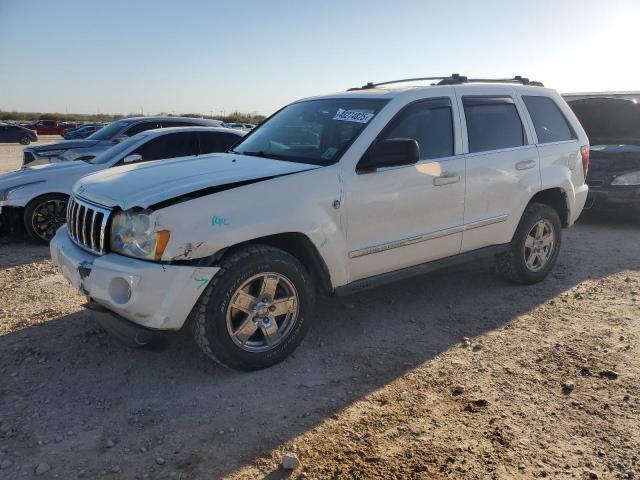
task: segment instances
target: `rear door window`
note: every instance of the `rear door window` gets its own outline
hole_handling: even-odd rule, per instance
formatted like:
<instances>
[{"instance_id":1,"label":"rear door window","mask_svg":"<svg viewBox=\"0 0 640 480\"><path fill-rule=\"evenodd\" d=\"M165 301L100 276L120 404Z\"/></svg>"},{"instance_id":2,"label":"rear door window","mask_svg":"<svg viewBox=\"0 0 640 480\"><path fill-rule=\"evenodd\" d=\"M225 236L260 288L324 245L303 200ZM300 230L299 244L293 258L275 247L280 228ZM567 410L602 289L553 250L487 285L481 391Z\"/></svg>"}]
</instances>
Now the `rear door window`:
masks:
<instances>
[{"instance_id":1,"label":"rear door window","mask_svg":"<svg viewBox=\"0 0 640 480\"><path fill-rule=\"evenodd\" d=\"M145 144L137 148L132 154L137 154L141 155L143 161L148 161L173 158L185 156L197 155L198 149L197 136L195 132L180 132L163 135L154 138Z\"/></svg>"},{"instance_id":2,"label":"rear door window","mask_svg":"<svg viewBox=\"0 0 640 480\"><path fill-rule=\"evenodd\" d=\"M466 120L469 148L469 152L472 153L517 147L525 144L524 128L513 99L509 97L463 97L463 103Z\"/></svg>"},{"instance_id":3,"label":"rear door window","mask_svg":"<svg viewBox=\"0 0 640 480\"><path fill-rule=\"evenodd\" d=\"M533 122L538 139L538 143L547 143L572 140L576 137L568 122L557 105L551 98L543 96L521 96Z\"/></svg>"}]
</instances>

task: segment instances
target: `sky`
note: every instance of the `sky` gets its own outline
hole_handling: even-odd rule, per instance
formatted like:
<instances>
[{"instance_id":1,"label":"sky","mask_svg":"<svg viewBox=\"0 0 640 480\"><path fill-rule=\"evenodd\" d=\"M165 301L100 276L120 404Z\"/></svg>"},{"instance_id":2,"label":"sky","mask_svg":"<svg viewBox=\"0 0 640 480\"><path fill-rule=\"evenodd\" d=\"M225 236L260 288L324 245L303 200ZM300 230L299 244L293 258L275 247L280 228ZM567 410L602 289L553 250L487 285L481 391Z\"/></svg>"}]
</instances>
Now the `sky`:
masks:
<instances>
[{"instance_id":1,"label":"sky","mask_svg":"<svg viewBox=\"0 0 640 480\"><path fill-rule=\"evenodd\" d=\"M534 2L511 1L347 0L284 1L114 0L105 1L47 0L0 0L0 110L84 113L228 113L235 111L269 114L295 99L343 90L372 81L459 73L472 77L511 77L517 74L539 80L561 92L617 90L640 90L640 68L637 29L640 24L640 0L538 0Z\"/></svg>"}]
</instances>

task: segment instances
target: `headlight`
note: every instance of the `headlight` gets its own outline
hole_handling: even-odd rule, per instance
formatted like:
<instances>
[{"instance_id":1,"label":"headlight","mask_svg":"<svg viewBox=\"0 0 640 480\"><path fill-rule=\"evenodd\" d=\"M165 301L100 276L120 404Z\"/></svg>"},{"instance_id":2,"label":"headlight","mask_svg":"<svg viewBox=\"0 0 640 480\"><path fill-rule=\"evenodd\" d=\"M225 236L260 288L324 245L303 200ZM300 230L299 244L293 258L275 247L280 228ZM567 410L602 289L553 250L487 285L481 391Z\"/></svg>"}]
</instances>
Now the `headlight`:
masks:
<instances>
[{"instance_id":1,"label":"headlight","mask_svg":"<svg viewBox=\"0 0 640 480\"><path fill-rule=\"evenodd\" d=\"M611 183L611 185L624 185L629 186L640 185L640 171L635 171L637 172L633 172L621 175L615 178Z\"/></svg>"},{"instance_id":2,"label":"headlight","mask_svg":"<svg viewBox=\"0 0 640 480\"><path fill-rule=\"evenodd\" d=\"M115 215L112 221L111 230L111 241L110 246L113 251L127 256L150 260L160 260L169 240L170 232L166 230L156 231L150 220L151 211L139 211L127 210L129 211L120 212Z\"/></svg>"},{"instance_id":3,"label":"headlight","mask_svg":"<svg viewBox=\"0 0 640 480\"><path fill-rule=\"evenodd\" d=\"M41 180L37 181L29 182L9 187L3 190L0 190L0 201L4 201L8 200L10 193L14 191L28 186L45 182L45 180Z\"/></svg>"},{"instance_id":4,"label":"headlight","mask_svg":"<svg viewBox=\"0 0 640 480\"><path fill-rule=\"evenodd\" d=\"M40 157L56 157L60 155L66 151L66 149L56 149L58 150L40 151L34 151L35 154Z\"/></svg>"}]
</instances>

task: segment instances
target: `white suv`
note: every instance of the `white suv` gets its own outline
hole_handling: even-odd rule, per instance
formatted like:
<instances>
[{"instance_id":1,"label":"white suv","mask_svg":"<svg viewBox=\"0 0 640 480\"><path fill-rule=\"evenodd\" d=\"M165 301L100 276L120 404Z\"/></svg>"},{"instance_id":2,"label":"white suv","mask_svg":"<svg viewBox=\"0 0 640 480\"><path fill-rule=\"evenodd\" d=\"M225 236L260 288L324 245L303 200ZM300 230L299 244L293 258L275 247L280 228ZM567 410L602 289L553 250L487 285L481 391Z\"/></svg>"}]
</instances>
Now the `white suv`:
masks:
<instances>
[{"instance_id":1,"label":"white suv","mask_svg":"<svg viewBox=\"0 0 640 480\"><path fill-rule=\"evenodd\" d=\"M294 350L308 330L316 292L343 294L483 256L494 256L496 272L517 283L535 283L545 278L556 261L561 243L561 228L572 225L581 212L587 195L588 139L564 100L554 91L519 77L499 82L475 81L454 74L425 87L386 88L371 84L347 92L301 100L288 105L255 129L228 153L179 161L167 160L146 168L117 174L113 169L84 177L75 186L66 226L61 227L51 244L52 258L70 282L91 299L90 304L104 328L135 345L144 345L162 333L189 325L201 350L219 363L239 369L258 369L279 362Z\"/></svg>"}]
</instances>

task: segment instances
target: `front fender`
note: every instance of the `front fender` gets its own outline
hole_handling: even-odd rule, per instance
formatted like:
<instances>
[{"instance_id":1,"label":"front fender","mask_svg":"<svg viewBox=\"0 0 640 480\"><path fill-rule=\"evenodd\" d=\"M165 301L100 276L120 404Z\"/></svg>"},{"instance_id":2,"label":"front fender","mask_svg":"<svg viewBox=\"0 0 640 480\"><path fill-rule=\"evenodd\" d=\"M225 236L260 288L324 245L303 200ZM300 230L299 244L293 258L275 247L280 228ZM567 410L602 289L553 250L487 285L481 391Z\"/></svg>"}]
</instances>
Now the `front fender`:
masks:
<instances>
[{"instance_id":1,"label":"front fender","mask_svg":"<svg viewBox=\"0 0 640 480\"><path fill-rule=\"evenodd\" d=\"M170 241L162 257L163 261L188 260L207 257L234 245L272 235L287 233L300 233L307 236L323 258L328 268L334 287L346 283L348 278L346 270L346 243L342 223L342 211L333 207L334 201L340 198L337 166L330 166L268 180L186 201L157 211L152 218L158 231L164 229L171 231Z\"/></svg>"},{"instance_id":2,"label":"front fender","mask_svg":"<svg viewBox=\"0 0 640 480\"><path fill-rule=\"evenodd\" d=\"M37 183L18 187L10 190L5 200L1 201L1 205L15 207L24 207L33 199L41 195L52 193L62 193L60 192L51 191L51 190L46 181L40 181Z\"/></svg>"}]
</instances>

